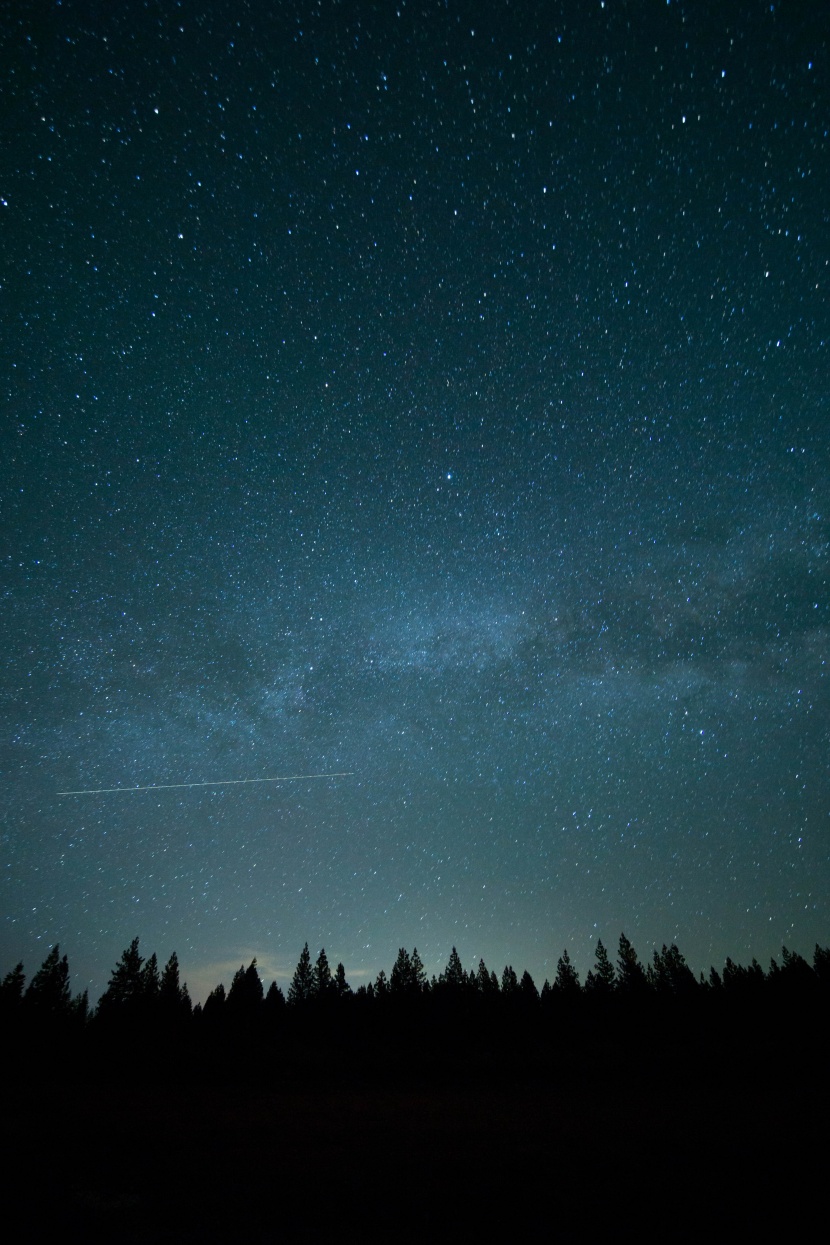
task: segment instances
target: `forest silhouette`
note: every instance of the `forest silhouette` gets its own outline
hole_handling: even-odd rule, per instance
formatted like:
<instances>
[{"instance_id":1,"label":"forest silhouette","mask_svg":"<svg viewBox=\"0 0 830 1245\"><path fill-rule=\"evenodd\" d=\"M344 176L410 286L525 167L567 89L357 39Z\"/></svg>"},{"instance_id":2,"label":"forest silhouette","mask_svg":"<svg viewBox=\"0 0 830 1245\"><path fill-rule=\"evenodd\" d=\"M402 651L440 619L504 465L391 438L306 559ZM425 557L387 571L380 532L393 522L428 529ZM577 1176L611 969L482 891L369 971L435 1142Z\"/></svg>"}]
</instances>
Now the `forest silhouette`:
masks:
<instances>
[{"instance_id":1,"label":"forest silhouette","mask_svg":"<svg viewBox=\"0 0 830 1245\"><path fill-rule=\"evenodd\" d=\"M454 947L443 972L428 978L418 951L401 948L389 972L353 989L340 962L332 969L325 949L313 957L306 943L285 993L274 981L265 989L255 959L193 1007L174 952L163 965L134 939L121 955L96 1006L71 990L68 958L54 945L29 982L20 963L0 982L0 1020L9 1067L4 1112L10 1179L34 1233L59 1230L65 1239L141 1241L421 1239L493 1233L519 1239L606 1229L625 1220L681 1237L680 1227L737 1214L745 1227L781 1216L790 1231L824 1195L827 1164L827 1023L830 1018L830 948L816 945L811 962L785 947L766 969L732 961L697 977L676 945L663 946L644 962L623 933L613 957L600 941L584 983L565 950L552 980L539 987L527 971L463 965Z\"/></svg>"}]
</instances>

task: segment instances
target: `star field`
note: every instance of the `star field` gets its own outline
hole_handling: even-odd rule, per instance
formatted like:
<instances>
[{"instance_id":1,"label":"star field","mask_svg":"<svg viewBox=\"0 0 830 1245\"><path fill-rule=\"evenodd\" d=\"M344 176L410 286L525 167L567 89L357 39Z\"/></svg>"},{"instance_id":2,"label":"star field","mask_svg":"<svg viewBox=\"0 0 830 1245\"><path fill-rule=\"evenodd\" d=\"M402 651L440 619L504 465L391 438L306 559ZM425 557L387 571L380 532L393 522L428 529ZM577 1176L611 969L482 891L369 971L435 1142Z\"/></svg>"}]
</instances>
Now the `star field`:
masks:
<instances>
[{"instance_id":1,"label":"star field","mask_svg":"<svg viewBox=\"0 0 830 1245\"><path fill-rule=\"evenodd\" d=\"M176 948L196 998L255 954L266 976L289 977L305 940L342 962L355 986L416 944L431 974L457 945L464 965L528 968L540 986L566 945L580 970L624 929L640 952L676 940L694 968L826 943L830 926L828 297L828 34L818 6L684 3L121 4L104 9L80 1L8 6L0 28L5 133L0 179L3 420L2 954L33 971L56 940L95 998L134 934L163 958ZM61 797L57 791L339 771L352 776L272 785Z\"/></svg>"}]
</instances>

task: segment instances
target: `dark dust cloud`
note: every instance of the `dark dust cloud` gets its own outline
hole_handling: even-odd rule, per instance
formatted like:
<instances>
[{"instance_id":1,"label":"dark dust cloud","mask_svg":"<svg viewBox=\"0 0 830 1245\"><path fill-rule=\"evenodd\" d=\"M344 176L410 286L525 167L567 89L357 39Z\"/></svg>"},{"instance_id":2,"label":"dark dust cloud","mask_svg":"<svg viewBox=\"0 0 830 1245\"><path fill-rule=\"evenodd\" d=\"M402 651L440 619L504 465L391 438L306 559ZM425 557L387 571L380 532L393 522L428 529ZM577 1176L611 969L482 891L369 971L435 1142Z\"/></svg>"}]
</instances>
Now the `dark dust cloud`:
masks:
<instances>
[{"instance_id":1,"label":"dark dust cloud","mask_svg":"<svg viewBox=\"0 0 830 1245\"><path fill-rule=\"evenodd\" d=\"M361 984L415 944L432 973L456 945L465 965L528 968L541 985L565 945L584 972L598 936L613 947L623 928L641 953L675 939L695 968L826 943L830 931L828 305L828 29L822 4L594 3L88 3L7 4L0 29L2 93L3 653L2 960L35 969L55 940L94 997L132 936L165 959L176 948L196 997L256 953L266 977L290 975L306 938ZM334 780L58 798L58 790L252 778L350 770Z\"/></svg>"}]
</instances>

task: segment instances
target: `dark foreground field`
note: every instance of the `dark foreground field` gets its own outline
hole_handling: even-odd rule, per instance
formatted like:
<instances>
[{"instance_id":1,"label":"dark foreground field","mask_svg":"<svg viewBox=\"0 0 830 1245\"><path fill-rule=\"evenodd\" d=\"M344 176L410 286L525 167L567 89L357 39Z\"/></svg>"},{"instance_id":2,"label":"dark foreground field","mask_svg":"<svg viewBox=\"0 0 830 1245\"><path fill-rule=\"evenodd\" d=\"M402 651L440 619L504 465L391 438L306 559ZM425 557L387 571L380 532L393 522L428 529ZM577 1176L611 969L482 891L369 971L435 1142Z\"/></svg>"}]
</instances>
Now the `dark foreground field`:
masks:
<instances>
[{"instance_id":1,"label":"dark foreground field","mask_svg":"<svg viewBox=\"0 0 830 1245\"><path fill-rule=\"evenodd\" d=\"M5 1216L23 1214L15 1240L160 1242L324 1240L589 1239L599 1232L671 1241L704 1235L722 1239L762 1226L798 1240L814 1212L824 1235L828 1194L828 1125L824 1051L803 1049L784 1067L780 1047L744 1065L686 1051L682 1063L669 1056L635 1060L609 1050L607 1060L575 1055L546 1070L466 1066L462 1056L440 1075L396 1076L392 1070L351 1078L342 1068L332 1082L311 1057L288 1074L284 1067L240 1063L240 1076L149 1083L138 1067L115 1078L108 1074L11 1079L5 1094L4 1133L11 1155L5 1166Z\"/></svg>"}]
</instances>

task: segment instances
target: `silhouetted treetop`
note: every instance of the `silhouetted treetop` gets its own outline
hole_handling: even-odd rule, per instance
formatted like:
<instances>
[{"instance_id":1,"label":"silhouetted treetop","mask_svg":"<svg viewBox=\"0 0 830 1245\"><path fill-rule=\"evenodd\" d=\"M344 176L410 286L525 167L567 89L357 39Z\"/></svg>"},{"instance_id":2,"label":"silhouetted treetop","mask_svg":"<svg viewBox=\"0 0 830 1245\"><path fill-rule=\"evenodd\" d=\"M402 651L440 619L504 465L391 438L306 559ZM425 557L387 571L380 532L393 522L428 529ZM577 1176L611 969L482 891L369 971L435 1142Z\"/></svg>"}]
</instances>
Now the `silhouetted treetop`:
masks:
<instances>
[{"instance_id":1,"label":"silhouetted treetop","mask_svg":"<svg viewBox=\"0 0 830 1245\"><path fill-rule=\"evenodd\" d=\"M314 998L321 999L329 997L333 993L334 986L332 975L325 949L321 948L312 971L312 993Z\"/></svg>"},{"instance_id":2,"label":"silhouetted treetop","mask_svg":"<svg viewBox=\"0 0 830 1245\"><path fill-rule=\"evenodd\" d=\"M143 958L139 952L139 938L136 936L124 952L113 970L106 990L99 1001L98 1010L100 1016L120 1014L134 1010L139 1006L144 996L145 979L142 972Z\"/></svg>"},{"instance_id":3,"label":"silhouetted treetop","mask_svg":"<svg viewBox=\"0 0 830 1245\"><path fill-rule=\"evenodd\" d=\"M314 977L308 945L306 941L288 991L288 1003L295 1006L308 1003L314 995Z\"/></svg>"},{"instance_id":4,"label":"silhouetted treetop","mask_svg":"<svg viewBox=\"0 0 830 1245\"><path fill-rule=\"evenodd\" d=\"M439 984L452 992L460 992L464 990L467 984L467 979L459 956L455 947L453 946L446 968L439 978Z\"/></svg>"},{"instance_id":5,"label":"silhouetted treetop","mask_svg":"<svg viewBox=\"0 0 830 1245\"><path fill-rule=\"evenodd\" d=\"M596 947L594 968L588 972L585 985L586 990L599 997L608 997L616 987L616 974L606 949L602 941L598 939Z\"/></svg>"},{"instance_id":6,"label":"silhouetted treetop","mask_svg":"<svg viewBox=\"0 0 830 1245\"><path fill-rule=\"evenodd\" d=\"M241 966L235 974L226 1000L229 1011L239 1013L244 1013L250 1016L256 1015L263 1000L264 994L262 982L257 969L257 961L255 956L248 967Z\"/></svg>"},{"instance_id":7,"label":"silhouetted treetop","mask_svg":"<svg viewBox=\"0 0 830 1245\"><path fill-rule=\"evenodd\" d=\"M563 995L572 996L578 994L581 989L578 972L572 964L566 948L557 962L557 971L554 983L554 988Z\"/></svg>"},{"instance_id":8,"label":"silhouetted treetop","mask_svg":"<svg viewBox=\"0 0 830 1245\"><path fill-rule=\"evenodd\" d=\"M639 960L637 953L628 938L622 932L619 942L618 965L618 987L623 994L633 995L640 994L646 991L648 987L648 982L645 970Z\"/></svg>"}]
</instances>

